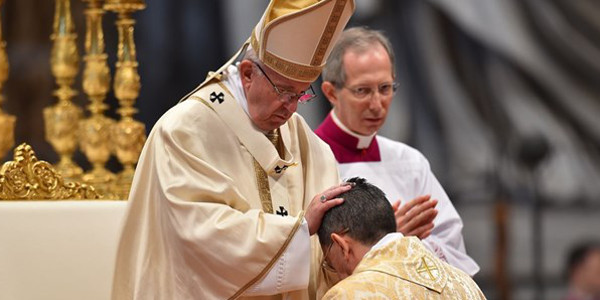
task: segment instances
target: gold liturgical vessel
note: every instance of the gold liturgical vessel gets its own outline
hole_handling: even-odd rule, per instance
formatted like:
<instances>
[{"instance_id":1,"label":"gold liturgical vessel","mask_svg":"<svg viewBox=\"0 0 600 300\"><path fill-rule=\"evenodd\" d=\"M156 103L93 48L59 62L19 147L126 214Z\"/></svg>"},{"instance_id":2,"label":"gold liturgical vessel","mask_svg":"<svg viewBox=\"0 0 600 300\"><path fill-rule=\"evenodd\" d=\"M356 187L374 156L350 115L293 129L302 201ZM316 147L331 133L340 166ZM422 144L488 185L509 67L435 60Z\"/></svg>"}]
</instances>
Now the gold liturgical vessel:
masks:
<instances>
[{"instance_id":1,"label":"gold liturgical vessel","mask_svg":"<svg viewBox=\"0 0 600 300\"><path fill-rule=\"evenodd\" d=\"M111 156L111 145L110 134L115 122L102 113L109 107L103 103L110 88L110 70L107 63L107 56L105 52L104 35L102 27L102 17L104 13L101 0L82 0L88 3L88 7L85 11L86 19L86 31L85 46L86 54L84 58L85 66L83 76L83 89L90 101L88 108L91 116L79 123L79 141L81 150L92 164L92 170L86 173L82 177L83 182L93 185L106 198L111 198L109 191L117 176L105 168L105 164Z\"/></svg>"},{"instance_id":2,"label":"gold liturgical vessel","mask_svg":"<svg viewBox=\"0 0 600 300\"><path fill-rule=\"evenodd\" d=\"M144 124L133 119L133 115L138 111L133 107L140 90L140 79L137 69L138 63L136 57L136 51L133 34L135 21L131 15L135 11L145 9L145 4L143 0L107 0L104 8L118 14L117 26L119 38L115 78L114 79L114 93L120 104L118 111L121 118L114 127L112 133L112 139L116 156L123 166L123 171L119 173L112 191L123 199L127 199L134 173L134 166L138 159L146 138Z\"/></svg>"},{"instance_id":3,"label":"gold liturgical vessel","mask_svg":"<svg viewBox=\"0 0 600 300\"><path fill-rule=\"evenodd\" d=\"M5 49L5 43L2 38L1 17L0 19L0 158L4 157L7 151L11 149L14 143L14 132L16 117L8 114L2 111L1 106L4 100L2 93L2 88L4 83L8 77L9 67L7 55ZM0 11L4 0L0 0Z\"/></svg>"},{"instance_id":4,"label":"gold liturgical vessel","mask_svg":"<svg viewBox=\"0 0 600 300\"><path fill-rule=\"evenodd\" d=\"M53 43L50 60L52 73L59 88L53 93L58 99L58 103L53 106L44 109L45 133L47 139L60 156L60 161L55 167L66 180L78 180L82 173L82 169L74 163L71 157L77 146L77 127L83 111L70 101L78 93L71 88L78 71L79 58L76 43L76 36L70 10L70 0L56 0L52 39Z\"/></svg>"}]
</instances>

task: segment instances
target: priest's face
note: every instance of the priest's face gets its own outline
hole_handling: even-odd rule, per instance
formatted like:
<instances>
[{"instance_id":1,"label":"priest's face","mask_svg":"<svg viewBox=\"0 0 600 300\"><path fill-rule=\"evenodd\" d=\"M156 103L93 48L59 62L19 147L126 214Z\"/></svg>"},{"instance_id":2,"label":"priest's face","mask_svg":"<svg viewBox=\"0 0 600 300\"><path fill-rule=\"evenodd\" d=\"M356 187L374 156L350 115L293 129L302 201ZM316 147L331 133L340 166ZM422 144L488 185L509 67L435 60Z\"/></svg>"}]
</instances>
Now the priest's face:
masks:
<instances>
[{"instance_id":1,"label":"priest's face","mask_svg":"<svg viewBox=\"0 0 600 300\"><path fill-rule=\"evenodd\" d=\"M395 88L392 67L388 54L382 45L378 44L363 52L356 52L351 49L347 50L343 57L344 68L346 76L346 81L343 87L330 87L331 92L327 94L326 87L327 83L322 84L324 91L329 100L333 104L336 115L345 126L354 132L363 135L370 135L378 131L384 123L392 100Z\"/></svg>"},{"instance_id":2,"label":"priest's face","mask_svg":"<svg viewBox=\"0 0 600 300\"><path fill-rule=\"evenodd\" d=\"M346 230L340 233L331 233L331 244L327 246L321 244L321 248L323 252L323 258L322 267L328 271L333 273L337 273L340 279L344 279L352 274L355 269L366 253L370 250L370 246L366 246L351 237L347 234L348 230Z\"/></svg>"},{"instance_id":3,"label":"priest's face","mask_svg":"<svg viewBox=\"0 0 600 300\"><path fill-rule=\"evenodd\" d=\"M240 65L240 71L242 78L242 82L247 100L249 114L251 119L256 127L263 131L269 131L278 128L288 120L296 110L298 105L297 99L287 99L281 95L284 93L299 94L310 87L309 83L293 81L280 75L266 66L244 59Z\"/></svg>"},{"instance_id":4,"label":"priest's face","mask_svg":"<svg viewBox=\"0 0 600 300\"><path fill-rule=\"evenodd\" d=\"M350 276L354 270L355 266L350 266L348 262L344 257L343 250L340 245L333 241L330 245L326 247L322 245L322 250L324 254L322 267L329 272L333 273L337 273L340 279L342 280Z\"/></svg>"}]
</instances>

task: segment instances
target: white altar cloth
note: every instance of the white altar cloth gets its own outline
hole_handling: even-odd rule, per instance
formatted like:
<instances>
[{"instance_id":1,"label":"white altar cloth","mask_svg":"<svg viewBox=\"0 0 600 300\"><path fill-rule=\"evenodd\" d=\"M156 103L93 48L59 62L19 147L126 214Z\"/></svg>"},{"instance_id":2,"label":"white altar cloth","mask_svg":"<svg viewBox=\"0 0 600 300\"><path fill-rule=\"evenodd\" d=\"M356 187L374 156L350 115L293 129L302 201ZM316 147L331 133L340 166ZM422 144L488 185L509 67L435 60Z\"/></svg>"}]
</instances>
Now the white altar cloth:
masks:
<instances>
[{"instance_id":1,"label":"white altar cloth","mask_svg":"<svg viewBox=\"0 0 600 300\"><path fill-rule=\"evenodd\" d=\"M126 201L0 201L0 300L68 300L72 299L101 300L108 300L110 296L116 251L126 205Z\"/></svg>"}]
</instances>

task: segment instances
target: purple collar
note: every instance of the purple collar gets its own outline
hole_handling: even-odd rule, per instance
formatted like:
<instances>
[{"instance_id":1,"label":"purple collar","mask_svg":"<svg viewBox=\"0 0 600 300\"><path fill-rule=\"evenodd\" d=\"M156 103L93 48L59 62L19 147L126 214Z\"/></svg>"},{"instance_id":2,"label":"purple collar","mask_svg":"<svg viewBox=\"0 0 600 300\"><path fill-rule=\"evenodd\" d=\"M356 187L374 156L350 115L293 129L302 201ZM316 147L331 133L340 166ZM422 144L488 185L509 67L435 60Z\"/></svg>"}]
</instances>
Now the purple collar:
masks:
<instances>
[{"instance_id":1,"label":"purple collar","mask_svg":"<svg viewBox=\"0 0 600 300\"><path fill-rule=\"evenodd\" d=\"M346 132L335 123L332 116L333 112L331 112L315 131L318 136L329 145L336 158L339 163L364 162L376 162L381 161L381 157L376 137L374 137L371 141L367 148L361 149L358 148L359 140L358 138Z\"/></svg>"}]
</instances>

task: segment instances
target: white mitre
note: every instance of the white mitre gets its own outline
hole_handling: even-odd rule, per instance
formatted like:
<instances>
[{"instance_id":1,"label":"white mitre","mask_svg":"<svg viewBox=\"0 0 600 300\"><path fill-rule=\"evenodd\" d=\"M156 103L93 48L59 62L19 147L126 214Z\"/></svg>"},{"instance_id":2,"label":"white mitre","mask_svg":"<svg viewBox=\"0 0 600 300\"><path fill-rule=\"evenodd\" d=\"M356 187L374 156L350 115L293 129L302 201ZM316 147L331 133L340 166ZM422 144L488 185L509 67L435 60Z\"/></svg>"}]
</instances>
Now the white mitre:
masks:
<instances>
[{"instance_id":1,"label":"white mitre","mask_svg":"<svg viewBox=\"0 0 600 300\"><path fill-rule=\"evenodd\" d=\"M260 61L270 68L283 76L296 81L305 82L313 82L318 78L329 54L354 11L355 5L353 0L272 0L259 22L252 32L251 39L251 44Z\"/></svg>"}]
</instances>

